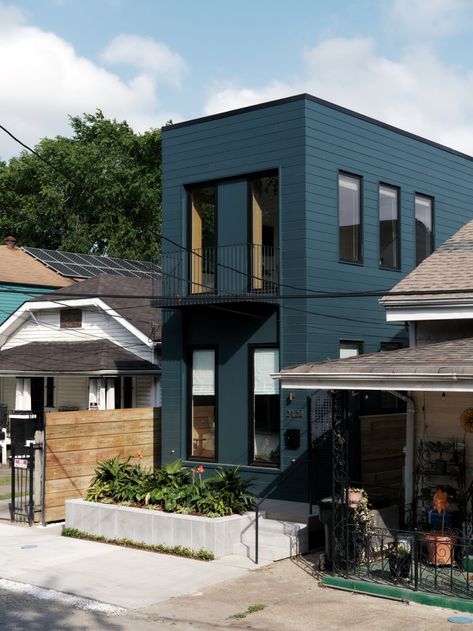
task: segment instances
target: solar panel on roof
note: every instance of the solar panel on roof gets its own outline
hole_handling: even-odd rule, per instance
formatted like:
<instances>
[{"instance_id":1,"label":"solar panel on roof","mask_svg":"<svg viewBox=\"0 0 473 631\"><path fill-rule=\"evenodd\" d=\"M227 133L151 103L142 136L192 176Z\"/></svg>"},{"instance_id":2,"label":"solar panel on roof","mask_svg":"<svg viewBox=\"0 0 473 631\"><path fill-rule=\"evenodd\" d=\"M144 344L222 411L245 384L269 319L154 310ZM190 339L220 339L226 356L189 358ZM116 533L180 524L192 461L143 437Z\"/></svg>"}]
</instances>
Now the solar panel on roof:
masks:
<instances>
[{"instance_id":1,"label":"solar panel on roof","mask_svg":"<svg viewBox=\"0 0 473 631\"><path fill-rule=\"evenodd\" d=\"M90 278L101 273L107 273L131 277L150 278L159 273L159 268L151 262L147 261L140 261L85 254L71 253L45 249L24 247L23 250L61 275L73 278Z\"/></svg>"}]
</instances>

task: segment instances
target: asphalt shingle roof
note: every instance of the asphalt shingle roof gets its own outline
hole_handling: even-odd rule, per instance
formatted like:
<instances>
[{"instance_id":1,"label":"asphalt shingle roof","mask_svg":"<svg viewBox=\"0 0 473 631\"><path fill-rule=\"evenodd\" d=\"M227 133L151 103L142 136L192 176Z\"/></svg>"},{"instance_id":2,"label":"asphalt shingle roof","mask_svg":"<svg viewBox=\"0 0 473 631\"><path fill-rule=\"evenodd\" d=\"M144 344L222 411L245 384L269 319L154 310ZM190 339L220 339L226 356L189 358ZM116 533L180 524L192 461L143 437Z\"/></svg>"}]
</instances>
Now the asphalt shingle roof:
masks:
<instances>
[{"instance_id":1,"label":"asphalt shingle roof","mask_svg":"<svg viewBox=\"0 0 473 631\"><path fill-rule=\"evenodd\" d=\"M0 351L0 373L28 374L35 373L68 374L84 373L90 374L110 371L112 373L121 372L130 373L148 371L157 372L160 367L138 357L134 354L108 340L95 340L91 341L69 342L34 342Z\"/></svg>"},{"instance_id":2,"label":"asphalt shingle roof","mask_svg":"<svg viewBox=\"0 0 473 631\"><path fill-rule=\"evenodd\" d=\"M417 347L366 354L344 359L330 360L287 367L281 371L282 375L308 374L317 375L338 375L372 374L387 376L414 374L419 375L426 374L473 376L473 338L464 339L441 342Z\"/></svg>"},{"instance_id":3,"label":"asphalt shingle roof","mask_svg":"<svg viewBox=\"0 0 473 631\"><path fill-rule=\"evenodd\" d=\"M150 279L131 277L126 277L107 274L101 274L66 288L62 288L54 292L42 295L33 301L43 301L60 300L65 302L69 299L85 297L98 297L110 307L154 341L161 341L161 310L151 306L151 298L153 291L160 293L159 288L153 287L153 283Z\"/></svg>"},{"instance_id":4,"label":"asphalt shingle roof","mask_svg":"<svg viewBox=\"0 0 473 631\"><path fill-rule=\"evenodd\" d=\"M386 306L393 306L397 304L420 304L433 301L452 302L466 301L470 302L473 298L473 220L465 225L451 237L430 256L395 286L388 295L382 298L380 302ZM411 292L427 292L431 290L445 293L414 295L402 295L402 291ZM394 292L398 295L389 295ZM464 290L458 292L454 290Z\"/></svg>"}]
</instances>

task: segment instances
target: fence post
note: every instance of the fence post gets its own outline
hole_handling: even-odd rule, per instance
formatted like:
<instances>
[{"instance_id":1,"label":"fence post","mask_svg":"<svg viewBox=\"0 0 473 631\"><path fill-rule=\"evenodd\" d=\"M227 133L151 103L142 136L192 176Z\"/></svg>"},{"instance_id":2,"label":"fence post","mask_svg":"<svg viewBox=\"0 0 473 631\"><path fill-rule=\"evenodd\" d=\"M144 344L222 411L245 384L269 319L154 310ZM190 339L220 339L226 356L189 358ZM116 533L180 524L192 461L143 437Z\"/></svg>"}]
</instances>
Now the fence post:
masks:
<instances>
[{"instance_id":1,"label":"fence post","mask_svg":"<svg viewBox=\"0 0 473 631\"><path fill-rule=\"evenodd\" d=\"M34 521L34 474L35 452L35 447L32 443L29 446L29 469L28 473L29 481L29 492L28 515L28 520L29 526L32 526Z\"/></svg>"},{"instance_id":2,"label":"fence post","mask_svg":"<svg viewBox=\"0 0 473 631\"><path fill-rule=\"evenodd\" d=\"M259 564L259 503L257 503L255 509L255 564Z\"/></svg>"},{"instance_id":3,"label":"fence post","mask_svg":"<svg viewBox=\"0 0 473 631\"><path fill-rule=\"evenodd\" d=\"M419 542L418 533L417 529L414 529L414 539L413 543L414 551L414 590L417 591L418 589L418 584L419 574L418 576L419 568Z\"/></svg>"},{"instance_id":4,"label":"fence post","mask_svg":"<svg viewBox=\"0 0 473 631\"><path fill-rule=\"evenodd\" d=\"M15 469L14 465L15 461L15 446L12 442L11 447L11 500L9 504L11 521L14 521L15 505Z\"/></svg>"}]
</instances>

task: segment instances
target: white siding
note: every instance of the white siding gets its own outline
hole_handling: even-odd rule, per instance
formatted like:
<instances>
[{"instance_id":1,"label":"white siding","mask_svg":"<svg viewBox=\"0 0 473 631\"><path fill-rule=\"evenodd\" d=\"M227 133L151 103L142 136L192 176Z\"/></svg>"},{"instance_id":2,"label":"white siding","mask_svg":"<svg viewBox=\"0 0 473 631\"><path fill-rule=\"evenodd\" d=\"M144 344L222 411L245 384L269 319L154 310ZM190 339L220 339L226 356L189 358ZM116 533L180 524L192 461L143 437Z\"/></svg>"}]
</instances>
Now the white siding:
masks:
<instances>
[{"instance_id":1,"label":"white siding","mask_svg":"<svg viewBox=\"0 0 473 631\"><path fill-rule=\"evenodd\" d=\"M68 376L61 376L56 378L56 399L58 408L65 407L76 407L80 409L88 409L88 378L80 376L66 377Z\"/></svg>"},{"instance_id":2,"label":"white siding","mask_svg":"<svg viewBox=\"0 0 473 631\"><path fill-rule=\"evenodd\" d=\"M13 410L15 406L15 377L2 377L0 380L0 403L6 405L9 410Z\"/></svg>"},{"instance_id":3,"label":"white siding","mask_svg":"<svg viewBox=\"0 0 473 631\"><path fill-rule=\"evenodd\" d=\"M107 339L132 352L143 359L153 362L154 351L141 342L136 336L131 333L118 321L105 311L93 307L83 308L83 316L82 327L75 329L60 329L59 324L59 310L53 310L45 312L35 312L33 317L28 318L11 336L2 347L3 350L32 342L85 341L100 339Z\"/></svg>"},{"instance_id":4,"label":"white siding","mask_svg":"<svg viewBox=\"0 0 473 631\"><path fill-rule=\"evenodd\" d=\"M136 407L149 407L154 405L154 381L153 377L149 376L137 376L135 384L135 403Z\"/></svg>"}]
</instances>

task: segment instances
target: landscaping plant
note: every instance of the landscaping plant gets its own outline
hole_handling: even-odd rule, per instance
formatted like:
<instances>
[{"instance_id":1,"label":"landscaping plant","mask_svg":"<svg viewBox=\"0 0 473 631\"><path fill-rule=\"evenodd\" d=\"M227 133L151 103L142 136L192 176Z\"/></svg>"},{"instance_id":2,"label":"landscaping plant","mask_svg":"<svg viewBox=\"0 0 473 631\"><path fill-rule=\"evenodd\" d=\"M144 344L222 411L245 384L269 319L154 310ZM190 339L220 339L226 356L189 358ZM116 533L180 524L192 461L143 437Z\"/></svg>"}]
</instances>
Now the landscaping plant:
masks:
<instances>
[{"instance_id":1,"label":"landscaping plant","mask_svg":"<svg viewBox=\"0 0 473 631\"><path fill-rule=\"evenodd\" d=\"M92 501L105 502L146 507L163 511L202 515L216 517L237 514L243 514L253 507L254 497L249 491L252 482L242 479L238 467L217 469L215 476L203 479L204 469L202 464L191 470L185 467L180 460L169 463L153 471L149 471L136 464L130 462L131 458L122 461L119 455L112 459L101 461L97 465L94 477L87 491L86 499Z\"/></svg>"}]
</instances>

